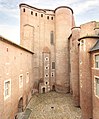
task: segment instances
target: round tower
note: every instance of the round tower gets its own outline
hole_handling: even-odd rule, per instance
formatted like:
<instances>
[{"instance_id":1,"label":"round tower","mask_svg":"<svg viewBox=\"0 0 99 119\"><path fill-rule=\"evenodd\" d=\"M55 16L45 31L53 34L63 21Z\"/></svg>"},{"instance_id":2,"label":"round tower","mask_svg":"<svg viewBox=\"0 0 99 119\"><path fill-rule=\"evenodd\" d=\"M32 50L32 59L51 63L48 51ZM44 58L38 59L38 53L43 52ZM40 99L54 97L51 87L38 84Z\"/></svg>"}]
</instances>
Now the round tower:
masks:
<instances>
[{"instance_id":1,"label":"round tower","mask_svg":"<svg viewBox=\"0 0 99 119\"><path fill-rule=\"evenodd\" d=\"M64 92L65 93L69 92L70 85L69 82L69 55L68 40L69 35L70 37L71 32L71 28L72 28L74 23L73 16L73 10L71 8L64 6L62 6L55 9L55 28L56 34L55 32L56 40L56 88L55 86L56 90L56 91L60 92Z\"/></svg>"}]
</instances>

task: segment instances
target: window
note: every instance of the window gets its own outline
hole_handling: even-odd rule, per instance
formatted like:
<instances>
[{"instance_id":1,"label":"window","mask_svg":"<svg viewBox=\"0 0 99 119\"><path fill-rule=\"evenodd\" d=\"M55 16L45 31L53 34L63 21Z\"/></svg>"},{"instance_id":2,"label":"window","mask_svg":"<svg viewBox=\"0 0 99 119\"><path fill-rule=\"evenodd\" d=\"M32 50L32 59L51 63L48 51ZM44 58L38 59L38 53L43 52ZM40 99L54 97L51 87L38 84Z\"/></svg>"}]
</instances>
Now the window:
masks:
<instances>
[{"instance_id":1,"label":"window","mask_svg":"<svg viewBox=\"0 0 99 119\"><path fill-rule=\"evenodd\" d=\"M99 68L99 55L95 55L95 68Z\"/></svg>"},{"instance_id":2,"label":"window","mask_svg":"<svg viewBox=\"0 0 99 119\"><path fill-rule=\"evenodd\" d=\"M84 43L84 40L81 40L80 43L81 47Z\"/></svg>"},{"instance_id":3,"label":"window","mask_svg":"<svg viewBox=\"0 0 99 119\"><path fill-rule=\"evenodd\" d=\"M30 82L29 81L29 72L27 72L26 75L26 83Z\"/></svg>"},{"instance_id":4,"label":"window","mask_svg":"<svg viewBox=\"0 0 99 119\"><path fill-rule=\"evenodd\" d=\"M49 16L47 16L47 19L49 19Z\"/></svg>"},{"instance_id":5,"label":"window","mask_svg":"<svg viewBox=\"0 0 99 119\"><path fill-rule=\"evenodd\" d=\"M44 59L47 61L49 61L49 58L47 57Z\"/></svg>"},{"instance_id":6,"label":"window","mask_svg":"<svg viewBox=\"0 0 99 119\"><path fill-rule=\"evenodd\" d=\"M99 78L96 78L95 76L95 92L98 97L99 95Z\"/></svg>"},{"instance_id":7,"label":"window","mask_svg":"<svg viewBox=\"0 0 99 119\"><path fill-rule=\"evenodd\" d=\"M37 13L35 13L35 16L37 16Z\"/></svg>"},{"instance_id":8,"label":"window","mask_svg":"<svg viewBox=\"0 0 99 119\"><path fill-rule=\"evenodd\" d=\"M19 88L23 87L23 75L20 75L19 78Z\"/></svg>"},{"instance_id":9,"label":"window","mask_svg":"<svg viewBox=\"0 0 99 119\"><path fill-rule=\"evenodd\" d=\"M46 84L47 86L47 81Z\"/></svg>"},{"instance_id":10,"label":"window","mask_svg":"<svg viewBox=\"0 0 99 119\"><path fill-rule=\"evenodd\" d=\"M4 83L4 98L6 99L10 96L11 92L11 81L10 80L6 80Z\"/></svg>"},{"instance_id":11,"label":"window","mask_svg":"<svg viewBox=\"0 0 99 119\"><path fill-rule=\"evenodd\" d=\"M25 8L24 7L23 12L25 12Z\"/></svg>"},{"instance_id":12,"label":"window","mask_svg":"<svg viewBox=\"0 0 99 119\"><path fill-rule=\"evenodd\" d=\"M41 14L41 17L43 17L43 14Z\"/></svg>"},{"instance_id":13,"label":"window","mask_svg":"<svg viewBox=\"0 0 99 119\"><path fill-rule=\"evenodd\" d=\"M52 77L54 77L54 72L52 72Z\"/></svg>"},{"instance_id":14,"label":"window","mask_svg":"<svg viewBox=\"0 0 99 119\"><path fill-rule=\"evenodd\" d=\"M50 68L49 67L45 67L46 70Z\"/></svg>"},{"instance_id":15,"label":"window","mask_svg":"<svg viewBox=\"0 0 99 119\"><path fill-rule=\"evenodd\" d=\"M54 38L53 31L51 31L50 36L50 42L52 46L54 43Z\"/></svg>"},{"instance_id":16,"label":"window","mask_svg":"<svg viewBox=\"0 0 99 119\"><path fill-rule=\"evenodd\" d=\"M53 17L51 17L51 20L53 20Z\"/></svg>"},{"instance_id":17,"label":"window","mask_svg":"<svg viewBox=\"0 0 99 119\"><path fill-rule=\"evenodd\" d=\"M55 62L52 62L52 69L55 69Z\"/></svg>"},{"instance_id":18,"label":"window","mask_svg":"<svg viewBox=\"0 0 99 119\"><path fill-rule=\"evenodd\" d=\"M31 15L33 15L33 11L31 11Z\"/></svg>"},{"instance_id":19,"label":"window","mask_svg":"<svg viewBox=\"0 0 99 119\"><path fill-rule=\"evenodd\" d=\"M47 75L46 73L45 77L49 77L48 73Z\"/></svg>"}]
</instances>

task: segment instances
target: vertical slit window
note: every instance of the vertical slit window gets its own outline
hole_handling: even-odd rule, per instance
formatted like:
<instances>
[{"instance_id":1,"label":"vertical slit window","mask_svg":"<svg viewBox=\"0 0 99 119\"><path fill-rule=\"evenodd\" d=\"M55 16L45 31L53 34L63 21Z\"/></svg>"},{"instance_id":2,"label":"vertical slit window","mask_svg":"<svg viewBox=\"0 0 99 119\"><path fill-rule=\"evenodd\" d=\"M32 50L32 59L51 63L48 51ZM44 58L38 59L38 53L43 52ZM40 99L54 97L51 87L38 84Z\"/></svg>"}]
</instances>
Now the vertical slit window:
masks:
<instances>
[{"instance_id":1,"label":"vertical slit window","mask_svg":"<svg viewBox=\"0 0 99 119\"><path fill-rule=\"evenodd\" d=\"M50 36L50 41L51 45L54 45L54 36L53 31L51 31Z\"/></svg>"},{"instance_id":2,"label":"vertical slit window","mask_svg":"<svg viewBox=\"0 0 99 119\"><path fill-rule=\"evenodd\" d=\"M43 14L41 14L41 17L43 17Z\"/></svg>"},{"instance_id":3,"label":"vertical slit window","mask_svg":"<svg viewBox=\"0 0 99 119\"><path fill-rule=\"evenodd\" d=\"M37 16L37 13L35 13L35 16Z\"/></svg>"},{"instance_id":4,"label":"vertical slit window","mask_svg":"<svg viewBox=\"0 0 99 119\"><path fill-rule=\"evenodd\" d=\"M52 62L52 69L55 69L55 62Z\"/></svg>"},{"instance_id":5,"label":"vertical slit window","mask_svg":"<svg viewBox=\"0 0 99 119\"><path fill-rule=\"evenodd\" d=\"M95 58L95 68L99 68L99 55L96 55Z\"/></svg>"},{"instance_id":6,"label":"vertical slit window","mask_svg":"<svg viewBox=\"0 0 99 119\"><path fill-rule=\"evenodd\" d=\"M49 16L47 16L47 19L49 19Z\"/></svg>"},{"instance_id":7,"label":"vertical slit window","mask_svg":"<svg viewBox=\"0 0 99 119\"><path fill-rule=\"evenodd\" d=\"M95 78L96 86L96 95L99 96L99 78Z\"/></svg>"},{"instance_id":8,"label":"vertical slit window","mask_svg":"<svg viewBox=\"0 0 99 119\"><path fill-rule=\"evenodd\" d=\"M31 11L31 15L33 15L33 11Z\"/></svg>"},{"instance_id":9,"label":"vertical slit window","mask_svg":"<svg viewBox=\"0 0 99 119\"><path fill-rule=\"evenodd\" d=\"M25 12L25 8L24 7L23 12Z\"/></svg>"}]
</instances>

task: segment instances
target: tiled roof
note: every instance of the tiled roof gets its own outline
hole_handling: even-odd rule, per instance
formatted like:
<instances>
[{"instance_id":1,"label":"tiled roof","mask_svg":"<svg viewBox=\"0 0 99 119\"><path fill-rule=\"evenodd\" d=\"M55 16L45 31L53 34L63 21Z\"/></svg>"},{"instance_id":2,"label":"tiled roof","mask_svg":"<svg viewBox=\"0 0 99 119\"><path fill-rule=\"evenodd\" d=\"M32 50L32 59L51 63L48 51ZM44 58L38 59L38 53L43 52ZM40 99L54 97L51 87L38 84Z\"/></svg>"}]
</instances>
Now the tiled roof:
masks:
<instances>
[{"instance_id":1,"label":"tiled roof","mask_svg":"<svg viewBox=\"0 0 99 119\"><path fill-rule=\"evenodd\" d=\"M91 53L93 51L99 50L99 39L94 46L90 49Z\"/></svg>"}]
</instances>

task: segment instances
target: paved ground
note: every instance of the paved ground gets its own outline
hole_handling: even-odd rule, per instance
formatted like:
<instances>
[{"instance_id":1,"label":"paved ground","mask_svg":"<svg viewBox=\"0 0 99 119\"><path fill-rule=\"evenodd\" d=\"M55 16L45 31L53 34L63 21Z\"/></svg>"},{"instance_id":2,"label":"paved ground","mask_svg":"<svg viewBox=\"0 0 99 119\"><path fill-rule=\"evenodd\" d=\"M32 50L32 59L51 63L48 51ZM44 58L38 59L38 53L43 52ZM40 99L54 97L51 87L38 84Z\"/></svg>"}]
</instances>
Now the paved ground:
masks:
<instances>
[{"instance_id":1,"label":"paved ground","mask_svg":"<svg viewBox=\"0 0 99 119\"><path fill-rule=\"evenodd\" d=\"M51 93L42 94L34 95L31 100L30 103L29 103L27 108L31 109L32 111L30 115L29 119L81 119L81 110L78 108L74 107L72 102L72 98L70 94L62 94L54 92L49 92Z\"/></svg>"}]
</instances>

